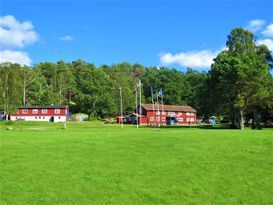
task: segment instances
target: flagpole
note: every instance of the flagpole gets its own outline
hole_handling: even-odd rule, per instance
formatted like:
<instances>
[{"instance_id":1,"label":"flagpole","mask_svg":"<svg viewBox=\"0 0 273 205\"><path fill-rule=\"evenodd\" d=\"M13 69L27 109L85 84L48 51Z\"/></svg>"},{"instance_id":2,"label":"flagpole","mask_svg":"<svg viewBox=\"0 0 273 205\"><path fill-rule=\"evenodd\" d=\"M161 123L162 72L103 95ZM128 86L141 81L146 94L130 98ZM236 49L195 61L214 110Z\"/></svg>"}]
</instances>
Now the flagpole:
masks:
<instances>
[{"instance_id":1,"label":"flagpole","mask_svg":"<svg viewBox=\"0 0 273 205\"><path fill-rule=\"evenodd\" d=\"M152 100L153 110L153 114L154 120L153 121L153 125L155 125L155 110L153 96L153 89L151 86L151 92Z\"/></svg>"},{"instance_id":2,"label":"flagpole","mask_svg":"<svg viewBox=\"0 0 273 205\"><path fill-rule=\"evenodd\" d=\"M123 129L123 114L122 101L122 90L121 86L119 87L120 91L120 105L121 119L121 123L122 121L121 126Z\"/></svg>"},{"instance_id":3,"label":"flagpole","mask_svg":"<svg viewBox=\"0 0 273 205\"><path fill-rule=\"evenodd\" d=\"M138 118L137 114L138 116L137 102L137 86L135 86L135 96L136 110L136 123L138 129Z\"/></svg>"},{"instance_id":4,"label":"flagpole","mask_svg":"<svg viewBox=\"0 0 273 205\"><path fill-rule=\"evenodd\" d=\"M139 126L141 126L141 119L142 113L141 100L141 82L139 79L139 86L140 92L139 90L140 94L139 93L140 97L139 95L140 101L139 99L140 103L139 106L140 104L139 109L140 116L139 121Z\"/></svg>"}]
</instances>

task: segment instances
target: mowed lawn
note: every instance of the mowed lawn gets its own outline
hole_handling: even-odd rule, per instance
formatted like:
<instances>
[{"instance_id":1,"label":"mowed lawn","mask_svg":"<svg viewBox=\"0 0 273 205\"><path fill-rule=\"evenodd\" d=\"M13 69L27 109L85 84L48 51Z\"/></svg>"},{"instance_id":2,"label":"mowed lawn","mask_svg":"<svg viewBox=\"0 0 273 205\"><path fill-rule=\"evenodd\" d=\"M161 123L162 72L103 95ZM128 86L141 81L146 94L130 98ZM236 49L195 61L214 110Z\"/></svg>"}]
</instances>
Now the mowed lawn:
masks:
<instances>
[{"instance_id":1,"label":"mowed lawn","mask_svg":"<svg viewBox=\"0 0 273 205\"><path fill-rule=\"evenodd\" d=\"M62 124L44 123L31 123L21 122L11 126L13 130L6 130L7 126L1 123L0 132L0 172L1 204L18 204L22 205L41 204L51 205L56 204L118 204L210 204L273 204L273 129L259 131L247 130L232 130L185 128L143 128L137 129L131 126L125 126L122 130L119 126L111 125L95 125L88 123L70 123L67 130L61 130Z\"/></svg>"}]
</instances>

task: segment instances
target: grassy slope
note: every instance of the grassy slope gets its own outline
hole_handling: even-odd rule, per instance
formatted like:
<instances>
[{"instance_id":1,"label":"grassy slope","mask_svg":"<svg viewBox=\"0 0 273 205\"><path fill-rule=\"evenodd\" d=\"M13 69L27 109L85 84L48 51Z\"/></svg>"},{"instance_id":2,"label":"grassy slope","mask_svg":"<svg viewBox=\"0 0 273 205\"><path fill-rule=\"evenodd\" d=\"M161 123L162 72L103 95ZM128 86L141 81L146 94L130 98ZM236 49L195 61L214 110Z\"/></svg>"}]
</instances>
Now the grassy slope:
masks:
<instances>
[{"instance_id":1,"label":"grassy slope","mask_svg":"<svg viewBox=\"0 0 273 205\"><path fill-rule=\"evenodd\" d=\"M180 128L166 129L142 128L126 127L122 129L116 126L93 126L88 123L68 124L68 131L61 130L61 124L40 123L36 124L23 122L15 125L13 131L6 131L4 126L0 127L0 178L1 200L2 204L127 204L272 204L273 198L273 129L260 131L244 130L209 130ZM46 130L32 130L32 128L42 128Z\"/></svg>"}]
</instances>

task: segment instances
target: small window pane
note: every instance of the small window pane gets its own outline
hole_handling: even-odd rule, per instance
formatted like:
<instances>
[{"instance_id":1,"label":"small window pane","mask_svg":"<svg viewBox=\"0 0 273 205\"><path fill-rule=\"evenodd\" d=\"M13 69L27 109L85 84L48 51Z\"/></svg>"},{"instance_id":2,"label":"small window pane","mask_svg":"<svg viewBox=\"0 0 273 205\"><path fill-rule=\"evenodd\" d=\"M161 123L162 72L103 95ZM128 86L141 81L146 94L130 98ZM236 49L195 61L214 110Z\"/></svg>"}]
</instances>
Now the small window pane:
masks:
<instances>
[{"instance_id":1,"label":"small window pane","mask_svg":"<svg viewBox=\"0 0 273 205\"><path fill-rule=\"evenodd\" d=\"M38 114L38 109L33 109L32 112L32 114Z\"/></svg>"},{"instance_id":2,"label":"small window pane","mask_svg":"<svg viewBox=\"0 0 273 205\"><path fill-rule=\"evenodd\" d=\"M55 109L55 114L60 114L60 109Z\"/></svg>"}]
</instances>

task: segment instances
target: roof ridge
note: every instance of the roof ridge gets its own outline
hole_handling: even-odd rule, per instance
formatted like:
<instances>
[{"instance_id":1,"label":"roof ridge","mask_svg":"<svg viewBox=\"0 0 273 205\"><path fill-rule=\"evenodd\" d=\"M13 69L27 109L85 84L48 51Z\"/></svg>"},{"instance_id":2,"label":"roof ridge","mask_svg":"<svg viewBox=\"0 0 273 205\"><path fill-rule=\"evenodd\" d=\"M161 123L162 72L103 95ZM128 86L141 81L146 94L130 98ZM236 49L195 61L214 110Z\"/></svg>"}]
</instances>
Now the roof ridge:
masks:
<instances>
[{"instance_id":1,"label":"roof ridge","mask_svg":"<svg viewBox=\"0 0 273 205\"><path fill-rule=\"evenodd\" d=\"M188 105L169 105L163 104L163 107L162 104L154 104L157 106L157 105L162 109L166 111L170 111L187 112L196 112L196 110L195 109ZM151 103L141 103L141 105L144 109L148 110L152 110L157 108L157 107L153 107L155 106Z\"/></svg>"}]
</instances>

